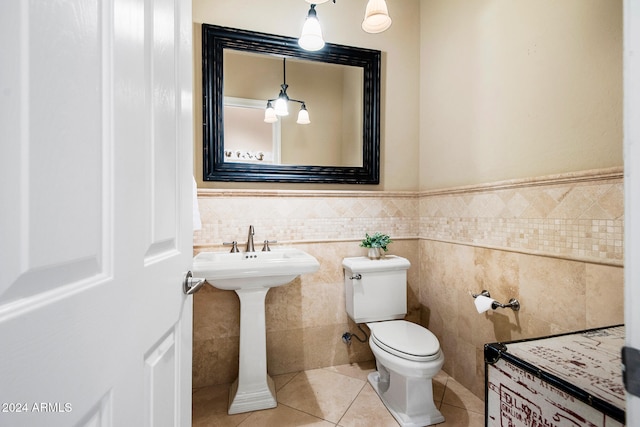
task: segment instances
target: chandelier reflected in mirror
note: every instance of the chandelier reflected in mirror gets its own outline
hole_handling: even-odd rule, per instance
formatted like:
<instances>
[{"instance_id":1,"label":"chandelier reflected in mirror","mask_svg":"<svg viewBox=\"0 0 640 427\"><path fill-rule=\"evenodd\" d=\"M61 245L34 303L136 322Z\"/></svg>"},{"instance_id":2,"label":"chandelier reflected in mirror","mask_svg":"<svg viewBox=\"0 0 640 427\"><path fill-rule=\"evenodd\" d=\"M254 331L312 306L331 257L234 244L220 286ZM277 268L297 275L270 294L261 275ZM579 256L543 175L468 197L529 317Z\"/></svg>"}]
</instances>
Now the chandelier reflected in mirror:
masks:
<instances>
[{"instance_id":1,"label":"chandelier reflected in mirror","mask_svg":"<svg viewBox=\"0 0 640 427\"><path fill-rule=\"evenodd\" d=\"M281 89L277 98L267 100L267 105L265 111L264 121L267 123L273 123L277 121L280 116L286 116L289 114L288 107L288 102L295 102L301 104L296 123L301 124L309 124L310 122L308 111L307 111L305 102L300 100L290 98L287 93L288 86L286 82L286 58L283 58L283 84L281 85Z\"/></svg>"}]
</instances>

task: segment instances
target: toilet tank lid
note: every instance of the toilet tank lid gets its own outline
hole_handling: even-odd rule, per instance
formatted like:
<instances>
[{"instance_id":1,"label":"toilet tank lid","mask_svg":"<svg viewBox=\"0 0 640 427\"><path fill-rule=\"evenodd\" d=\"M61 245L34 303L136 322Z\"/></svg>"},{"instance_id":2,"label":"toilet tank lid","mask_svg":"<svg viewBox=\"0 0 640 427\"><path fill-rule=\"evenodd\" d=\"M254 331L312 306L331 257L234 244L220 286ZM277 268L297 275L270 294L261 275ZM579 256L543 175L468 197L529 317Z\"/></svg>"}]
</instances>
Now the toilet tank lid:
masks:
<instances>
[{"instance_id":1,"label":"toilet tank lid","mask_svg":"<svg viewBox=\"0 0 640 427\"><path fill-rule=\"evenodd\" d=\"M393 255L387 255L382 258L377 260L373 260L366 257L352 257L343 259L342 266L346 269L352 272L361 273L365 272L380 271L407 270L411 265L409 261L405 258Z\"/></svg>"}]
</instances>

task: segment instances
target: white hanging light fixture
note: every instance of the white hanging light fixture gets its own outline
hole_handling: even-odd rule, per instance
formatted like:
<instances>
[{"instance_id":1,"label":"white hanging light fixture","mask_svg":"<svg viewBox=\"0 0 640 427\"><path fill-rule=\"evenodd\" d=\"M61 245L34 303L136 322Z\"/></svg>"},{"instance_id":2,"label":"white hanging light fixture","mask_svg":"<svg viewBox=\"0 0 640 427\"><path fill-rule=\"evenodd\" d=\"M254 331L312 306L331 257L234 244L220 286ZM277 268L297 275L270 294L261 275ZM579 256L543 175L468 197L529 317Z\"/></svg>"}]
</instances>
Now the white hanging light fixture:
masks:
<instances>
[{"instance_id":1,"label":"white hanging light fixture","mask_svg":"<svg viewBox=\"0 0 640 427\"><path fill-rule=\"evenodd\" d=\"M385 0L369 0L366 7L365 17L362 23L362 29L369 33L379 33L384 31L390 27L392 22L391 18L389 17L387 5Z\"/></svg>"},{"instance_id":2,"label":"white hanging light fixture","mask_svg":"<svg viewBox=\"0 0 640 427\"><path fill-rule=\"evenodd\" d=\"M286 86L280 91L279 97L275 101L275 114L278 116L288 116L289 112L288 111L288 104L289 98L286 93Z\"/></svg>"},{"instance_id":3,"label":"white hanging light fixture","mask_svg":"<svg viewBox=\"0 0 640 427\"><path fill-rule=\"evenodd\" d=\"M271 101L267 101L267 108L266 106L264 121L267 123L273 123L277 121L278 119L275 110Z\"/></svg>"},{"instance_id":4,"label":"white hanging light fixture","mask_svg":"<svg viewBox=\"0 0 640 427\"><path fill-rule=\"evenodd\" d=\"M301 35L297 43L304 49L310 51L316 51L321 49L325 45L320 24L315 10L316 4L311 4L308 14L303 26Z\"/></svg>"},{"instance_id":5,"label":"white hanging light fixture","mask_svg":"<svg viewBox=\"0 0 640 427\"><path fill-rule=\"evenodd\" d=\"M305 50L314 51L322 49L325 43L323 38L322 31L315 7L319 4L325 3L330 0L304 0L311 5L307 17L304 23L301 35L298 41L299 45ZM364 31L370 33L379 33L388 29L391 25L392 21L389 15L387 5L385 0L368 0L366 7L365 16L361 26ZM337 1L333 0L333 4Z\"/></svg>"},{"instance_id":6,"label":"white hanging light fixture","mask_svg":"<svg viewBox=\"0 0 640 427\"><path fill-rule=\"evenodd\" d=\"M301 124L309 124L310 122L309 115L305 104L303 103L300 110L299 111L296 123Z\"/></svg>"},{"instance_id":7,"label":"white hanging light fixture","mask_svg":"<svg viewBox=\"0 0 640 427\"><path fill-rule=\"evenodd\" d=\"M264 121L267 123L273 123L277 121L279 116L285 116L289 115L288 106L289 101L301 104L301 108L298 115L297 122L299 124L308 124L310 123L308 111L307 111L305 102L303 101L290 98L287 94L288 85L286 83L286 58L283 58L283 83L279 94L277 98L267 100L267 105L265 111Z\"/></svg>"}]
</instances>

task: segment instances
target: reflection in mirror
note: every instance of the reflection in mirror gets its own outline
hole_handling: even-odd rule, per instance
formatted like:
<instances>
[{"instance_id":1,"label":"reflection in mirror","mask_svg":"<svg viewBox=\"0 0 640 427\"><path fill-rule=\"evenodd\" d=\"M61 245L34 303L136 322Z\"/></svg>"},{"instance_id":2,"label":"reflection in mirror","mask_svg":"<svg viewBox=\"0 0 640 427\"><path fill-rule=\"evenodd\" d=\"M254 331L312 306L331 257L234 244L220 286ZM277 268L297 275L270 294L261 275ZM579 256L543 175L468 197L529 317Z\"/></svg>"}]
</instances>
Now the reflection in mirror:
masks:
<instances>
[{"instance_id":1,"label":"reflection in mirror","mask_svg":"<svg viewBox=\"0 0 640 427\"><path fill-rule=\"evenodd\" d=\"M203 129L204 179L210 181L324 182L375 184L379 182L379 102L380 51L328 44L320 52L308 52L298 48L297 39L203 24L203 79L204 113ZM267 101L277 98L285 81L289 100L289 116L278 116L276 123L264 123ZM301 105L305 106L310 118L310 124L298 124L296 119Z\"/></svg>"},{"instance_id":2,"label":"reflection in mirror","mask_svg":"<svg viewBox=\"0 0 640 427\"><path fill-rule=\"evenodd\" d=\"M335 166L362 166L362 106L363 72L361 67L322 63L294 58L286 60L286 75L283 68L283 59L275 56L262 54L249 54L230 49L224 49L224 79L223 90L225 99L234 98L263 99L259 106L263 114L255 114L254 120L230 123L226 116L227 110L225 100L224 140L225 152L229 147L229 134L239 132L236 126L269 129L271 124L264 122L264 112L268 100L276 98L286 76L287 94L290 98L303 101L311 119L310 123L305 125L296 123L300 103L288 102L289 116L278 116L277 123L281 123L281 161L273 164Z\"/></svg>"},{"instance_id":3,"label":"reflection in mirror","mask_svg":"<svg viewBox=\"0 0 640 427\"><path fill-rule=\"evenodd\" d=\"M224 97L224 126L225 130L224 157L224 162L251 162L267 164L281 164L280 152L281 142L281 122L277 121L269 124L264 122L264 101L260 100L230 97Z\"/></svg>"}]
</instances>

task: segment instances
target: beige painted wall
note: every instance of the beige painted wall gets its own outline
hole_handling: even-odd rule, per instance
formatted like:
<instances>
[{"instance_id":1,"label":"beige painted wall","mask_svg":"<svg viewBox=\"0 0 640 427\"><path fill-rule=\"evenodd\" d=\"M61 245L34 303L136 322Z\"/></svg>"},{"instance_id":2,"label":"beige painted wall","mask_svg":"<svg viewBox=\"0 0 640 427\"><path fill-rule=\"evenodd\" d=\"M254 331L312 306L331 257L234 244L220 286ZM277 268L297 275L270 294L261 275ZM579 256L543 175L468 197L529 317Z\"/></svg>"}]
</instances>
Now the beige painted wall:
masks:
<instances>
[{"instance_id":1,"label":"beige painted wall","mask_svg":"<svg viewBox=\"0 0 640 427\"><path fill-rule=\"evenodd\" d=\"M211 188L305 188L395 190L431 189L616 166L622 166L622 6L619 0L524 1L398 0L389 6L394 23L387 32L374 36L359 30L363 6L358 2L326 3L317 7L327 41L381 50L383 54L381 149L381 184L377 186L359 186L303 184L249 184L207 183L201 186ZM203 22L297 37L308 6L299 0L281 0L276 3L226 0L194 0L195 81L200 82L198 23ZM196 122L195 171L198 180L202 174L200 121ZM195 101L195 118L201 118L200 103ZM197 83L194 100L201 99Z\"/></svg>"},{"instance_id":2,"label":"beige painted wall","mask_svg":"<svg viewBox=\"0 0 640 427\"><path fill-rule=\"evenodd\" d=\"M511 1L507 0L431 0L421 2L421 52L420 189L431 189L617 166L622 166L622 4L620 0Z\"/></svg>"},{"instance_id":3,"label":"beige painted wall","mask_svg":"<svg viewBox=\"0 0 640 427\"><path fill-rule=\"evenodd\" d=\"M284 35L298 37L310 5L302 0L280 0L272 2L243 0L193 0L194 37L194 78L195 155L194 172L200 188L215 188L346 189L369 190L417 190L419 165L418 151L419 59L419 2L415 0L396 0L390 6L393 25L387 32L374 35L363 32L360 27L366 3L354 1L327 2L317 7L318 16L322 24L324 36L327 42L374 49L382 51L381 112L381 179L379 185L231 183L210 182L202 183L201 86L200 24L205 23Z\"/></svg>"}]
</instances>

